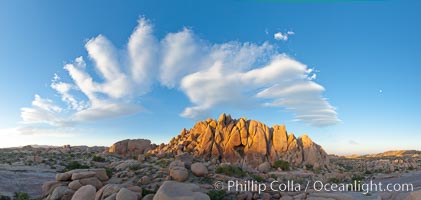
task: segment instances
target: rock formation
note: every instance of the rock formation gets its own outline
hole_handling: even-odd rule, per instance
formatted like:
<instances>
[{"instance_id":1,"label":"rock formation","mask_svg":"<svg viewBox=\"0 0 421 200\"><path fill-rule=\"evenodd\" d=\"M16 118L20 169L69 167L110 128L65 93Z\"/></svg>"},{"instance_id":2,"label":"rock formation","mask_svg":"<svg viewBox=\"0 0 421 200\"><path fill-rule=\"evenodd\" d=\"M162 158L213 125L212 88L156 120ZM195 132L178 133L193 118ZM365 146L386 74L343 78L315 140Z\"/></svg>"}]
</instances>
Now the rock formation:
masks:
<instances>
[{"instance_id":1,"label":"rock formation","mask_svg":"<svg viewBox=\"0 0 421 200\"><path fill-rule=\"evenodd\" d=\"M149 150L150 150L156 147L155 145L151 144L151 141L146 139L137 139L129 140L131 139L127 139L115 143L109 148L108 152L123 156L124 157L129 157L138 156L139 154L143 154Z\"/></svg>"},{"instance_id":2,"label":"rock formation","mask_svg":"<svg viewBox=\"0 0 421 200\"><path fill-rule=\"evenodd\" d=\"M326 152L306 135L296 138L294 134L288 134L284 125L278 125L270 127L256 120L247 120L244 118L237 119L232 119L230 115L221 114L218 120L210 119L196 123L194 127L189 130L184 129L166 145L163 144L149 153L160 154L171 153L175 155L185 152L192 152L194 156L210 160L217 160L221 162L226 162L251 166L256 167L265 162L269 162L273 165L276 160L283 160L287 161L294 166L300 167L306 165L311 165L315 168L327 168L329 161Z\"/></svg>"}]
</instances>

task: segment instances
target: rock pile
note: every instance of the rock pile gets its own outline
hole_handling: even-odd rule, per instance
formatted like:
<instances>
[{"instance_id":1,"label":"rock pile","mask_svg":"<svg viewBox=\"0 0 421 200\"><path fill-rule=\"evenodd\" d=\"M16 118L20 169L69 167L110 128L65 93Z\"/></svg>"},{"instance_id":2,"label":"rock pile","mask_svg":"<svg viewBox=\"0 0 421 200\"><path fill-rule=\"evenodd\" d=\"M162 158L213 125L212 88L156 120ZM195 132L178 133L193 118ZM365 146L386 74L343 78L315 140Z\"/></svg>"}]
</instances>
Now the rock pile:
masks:
<instances>
[{"instance_id":1,"label":"rock pile","mask_svg":"<svg viewBox=\"0 0 421 200\"><path fill-rule=\"evenodd\" d=\"M57 173L55 181L51 181L44 183L42 187L43 191L43 197L48 200L57 199L71 199L74 193L83 187L82 191L92 191L88 188L82 186L90 185L94 187L95 191L101 188L108 179L105 169L78 169L62 173Z\"/></svg>"},{"instance_id":2,"label":"rock pile","mask_svg":"<svg viewBox=\"0 0 421 200\"><path fill-rule=\"evenodd\" d=\"M191 152L194 156L203 158L207 160L215 159L221 162L228 162L234 164L246 164L255 168L264 162L268 162L272 164L278 160L283 160L287 161L293 166L301 167L305 165L312 165L313 168L325 168L329 166L329 160L324 150L306 135L296 138L294 134L288 134L284 125L278 125L270 127L256 120L247 120L244 118L237 119L232 119L230 115L222 114L218 120L210 119L196 123L194 127L189 130L183 129L179 135L175 137L166 145L162 144L157 148L151 151L152 154L160 154L171 153L175 155L185 152Z\"/></svg>"},{"instance_id":3,"label":"rock pile","mask_svg":"<svg viewBox=\"0 0 421 200\"><path fill-rule=\"evenodd\" d=\"M106 199L123 200L137 200L141 198L142 188L134 186L126 188L121 185L113 184L106 184L109 179L105 169L77 169L66 172L56 174L56 181L51 181L44 183L42 187L43 191L43 200L102 200Z\"/></svg>"}]
</instances>

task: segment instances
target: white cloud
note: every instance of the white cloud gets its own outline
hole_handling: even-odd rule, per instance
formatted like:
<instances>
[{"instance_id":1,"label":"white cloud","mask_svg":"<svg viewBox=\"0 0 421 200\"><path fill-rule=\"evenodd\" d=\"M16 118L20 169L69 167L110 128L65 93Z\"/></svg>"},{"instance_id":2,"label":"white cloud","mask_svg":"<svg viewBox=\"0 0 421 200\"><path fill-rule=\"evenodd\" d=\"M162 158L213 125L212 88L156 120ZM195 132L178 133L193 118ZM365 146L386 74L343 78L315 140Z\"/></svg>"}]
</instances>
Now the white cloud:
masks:
<instances>
[{"instance_id":1,"label":"white cloud","mask_svg":"<svg viewBox=\"0 0 421 200\"><path fill-rule=\"evenodd\" d=\"M153 28L149 21L144 18L141 18L138 25L129 39L128 46L129 61L131 77L136 86L135 90L137 94L144 94L149 91L151 85L156 78L156 74L158 71L157 55L159 48L157 39L153 36Z\"/></svg>"},{"instance_id":2,"label":"white cloud","mask_svg":"<svg viewBox=\"0 0 421 200\"><path fill-rule=\"evenodd\" d=\"M203 44L196 38L194 36L192 31L186 28L185 27L182 31L174 33L167 34L165 38L161 42L161 59L159 75L159 81L164 85L170 88L175 87L179 82L182 77L188 74L193 72L198 69L202 68L202 63L200 63L203 58L201 57L206 54L204 53L209 51L209 47Z\"/></svg>"},{"instance_id":3,"label":"white cloud","mask_svg":"<svg viewBox=\"0 0 421 200\"><path fill-rule=\"evenodd\" d=\"M91 75L89 67L82 56L78 57L71 63L66 64L64 68L72 81L64 83L56 73L50 86L60 95L62 103L68 106L64 108L36 95L31 107L22 109L21 116L24 124L33 124L42 123L57 127L70 125L83 122L134 114L139 112L144 108L134 101L152 89L155 83L170 88L178 89L186 95L192 104L181 113L182 117L197 118L209 117L215 107L222 106L241 108L268 106L287 109L295 114L295 120L318 126L335 124L339 121L335 109L322 95L325 88L313 81L317 78L314 70L294 59L278 52L274 46L266 42L261 44L234 42L228 42L220 44L214 44L205 41L196 36L192 30L185 28L178 32L168 34L159 41L154 35L153 27L147 19L140 18L137 26L128 40L126 49L120 50L113 45L105 36L101 35L88 40L85 47L95 70L100 77ZM295 32L289 31L284 34L280 32L274 34L276 40L285 40Z\"/></svg>"},{"instance_id":4,"label":"white cloud","mask_svg":"<svg viewBox=\"0 0 421 200\"><path fill-rule=\"evenodd\" d=\"M97 101L93 106L89 108L76 113L75 116L75 120L78 121L94 121L102 119L113 118L121 116L129 115L134 114L142 110L141 106L136 105L132 104L125 104L117 102L101 101Z\"/></svg>"},{"instance_id":5,"label":"white cloud","mask_svg":"<svg viewBox=\"0 0 421 200\"><path fill-rule=\"evenodd\" d=\"M181 88L195 105L184 110L181 116L193 118L201 117L203 112L209 112L212 108L223 105L229 105L233 107L247 107L251 105L259 104L262 100L269 101L263 104L265 106L280 107L288 109L295 114L295 120L316 126L320 126L331 125L339 122L336 111L321 94L325 90L321 85L309 80L309 73L313 70L308 70L306 66L299 62L284 55L275 55L267 65L250 70L238 69L229 73L224 73L224 65L217 61L215 65L204 71L200 71L189 75L183 78Z\"/></svg>"},{"instance_id":6,"label":"white cloud","mask_svg":"<svg viewBox=\"0 0 421 200\"><path fill-rule=\"evenodd\" d=\"M21 113L22 123L26 124L30 124L45 123L54 126L68 126L73 123L65 117L62 113L62 108L56 105L49 99L42 99L39 95L35 95L34 99L32 102L32 107L27 107L21 108Z\"/></svg>"},{"instance_id":7,"label":"white cloud","mask_svg":"<svg viewBox=\"0 0 421 200\"><path fill-rule=\"evenodd\" d=\"M118 60L117 51L108 39L101 35L89 40L85 46L87 50L89 55L95 63L95 66L100 75L104 78L104 83L96 83L95 92L100 92L106 95L111 98L121 98L129 95L132 90L132 85L128 76L122 72L122 68Z\"/></svg>"},{"instance_id":8,"label":"white cloud","mask_svg":"<svg viewBox=\"0 0 421 200\"><path fill-rule=\"evenodd\" d=\"M74 85L69 83L60 82L60 77L56 74L55 74L51 84L50 86L55 90L61 95L61 100L66 103L67 103L70 108L78 111L82 110L87 107L86 103L87 102L75 100L77 99L72 95L70 93L71 90L75 90L79 89Z\"/></svg>"},{"instance_id":9,"label":"white cloud","mask_svg":"<svg viewBox=\"0 0 421 200\"><path fill-rule=\"evenodd\" d=\"M274 35L274 39L277 40L287 41L289 36L289 35L293 35L296 34L292 31L287 31L286 33L278 32L277 31Z\"/></svg>"}]
</instances>

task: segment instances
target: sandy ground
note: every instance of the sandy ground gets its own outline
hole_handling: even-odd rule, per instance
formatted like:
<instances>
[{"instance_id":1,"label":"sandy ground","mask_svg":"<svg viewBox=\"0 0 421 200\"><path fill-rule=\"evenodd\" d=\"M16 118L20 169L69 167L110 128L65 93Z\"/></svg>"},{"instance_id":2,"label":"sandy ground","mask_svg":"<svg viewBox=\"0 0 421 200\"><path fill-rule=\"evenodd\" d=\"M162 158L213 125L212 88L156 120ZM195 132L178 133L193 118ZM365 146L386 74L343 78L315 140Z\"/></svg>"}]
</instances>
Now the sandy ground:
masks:
<instances>
[{"instance_id":1,"label":"sandy ground","mask_svg":"<svg viewBox=\"0 0 421 200\"><path fill-rule=\"evenodd\" d=\"M56 172L53 170L44 168L27 166L18 166L0 165L0 195L8 195L12 196L16 192L25 192L29 194L33 198L41 196L42 191L41 187L44 182L49 181L54 179Z\"/></svg>"}]
</instances>

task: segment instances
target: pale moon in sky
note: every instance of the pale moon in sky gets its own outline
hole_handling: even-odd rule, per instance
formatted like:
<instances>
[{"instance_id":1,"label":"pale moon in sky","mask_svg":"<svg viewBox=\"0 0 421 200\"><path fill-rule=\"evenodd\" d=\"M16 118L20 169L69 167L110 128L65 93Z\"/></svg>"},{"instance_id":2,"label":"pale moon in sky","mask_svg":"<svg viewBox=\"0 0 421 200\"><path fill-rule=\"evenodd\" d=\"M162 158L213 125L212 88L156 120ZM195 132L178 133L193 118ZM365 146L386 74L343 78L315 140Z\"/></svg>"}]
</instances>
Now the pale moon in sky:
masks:
<instances>
[{"instance_id":1,"label":"pale moon in sky","mask_svg":"<svg viewBox=\"0 0 421 200\"><path fill-rule=\"evenodd\" d=\"M380 89L379 92L380 93L384 92Z\"/></svg>"}]
</instances>

